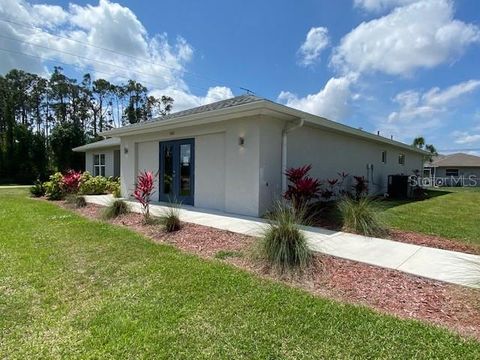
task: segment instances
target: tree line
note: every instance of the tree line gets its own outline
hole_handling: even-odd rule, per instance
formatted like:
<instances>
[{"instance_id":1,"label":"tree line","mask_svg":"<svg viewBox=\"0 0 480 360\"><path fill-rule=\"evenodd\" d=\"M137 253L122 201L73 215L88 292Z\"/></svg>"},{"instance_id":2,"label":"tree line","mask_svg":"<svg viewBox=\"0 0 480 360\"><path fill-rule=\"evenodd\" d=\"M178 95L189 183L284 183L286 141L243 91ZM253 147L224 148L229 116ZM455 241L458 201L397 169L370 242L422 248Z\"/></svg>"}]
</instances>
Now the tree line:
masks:
<instances>
[{"instance_id":1,"label":"tree line","mask_svg":"<svg viewBox=\"0 0 480 360\"><path fill-rule=\"evenodd\" d=\"M71 169L80 170L83 166L84 158L83 154L74 153L70 149L100 139L99 133L110 128L144 121L166 115L171 111L174 99L165 95L160 98L148 95L148 88L133 79L118 85L101 78L94 80L90 74L84 74L80 81L66 76L61 67L55 67L49 78L15 69L0 77L0 183L12 182L29 183L38 178L44 180L51 172Z\"/></svg>"}]
</instances>

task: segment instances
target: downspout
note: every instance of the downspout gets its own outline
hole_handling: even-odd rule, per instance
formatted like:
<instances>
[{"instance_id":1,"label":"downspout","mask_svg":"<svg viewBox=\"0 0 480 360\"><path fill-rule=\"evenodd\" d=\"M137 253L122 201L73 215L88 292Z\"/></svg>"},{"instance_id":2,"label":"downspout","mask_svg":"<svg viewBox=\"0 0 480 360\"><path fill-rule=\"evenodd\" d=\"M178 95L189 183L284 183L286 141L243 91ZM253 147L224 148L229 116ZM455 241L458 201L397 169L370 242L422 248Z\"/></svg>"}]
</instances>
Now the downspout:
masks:
<instances>
[{"instance_id":1,"label":"downspout","mask_svg":"<svg viewBox=\"0 0 480 360\"><path fill-rule=\"evenodd\" d=\"M282 131L282 151L281 158L282 162L281 166L282 180L282 194L286 192L287 188L287 179L286 175L287 165L287 149L288 151L287 142L287 134L292 131L303 126L304 124L304 119L300 118L298 123L291 125L287 124Z\"/></svg>"}]
</instances>

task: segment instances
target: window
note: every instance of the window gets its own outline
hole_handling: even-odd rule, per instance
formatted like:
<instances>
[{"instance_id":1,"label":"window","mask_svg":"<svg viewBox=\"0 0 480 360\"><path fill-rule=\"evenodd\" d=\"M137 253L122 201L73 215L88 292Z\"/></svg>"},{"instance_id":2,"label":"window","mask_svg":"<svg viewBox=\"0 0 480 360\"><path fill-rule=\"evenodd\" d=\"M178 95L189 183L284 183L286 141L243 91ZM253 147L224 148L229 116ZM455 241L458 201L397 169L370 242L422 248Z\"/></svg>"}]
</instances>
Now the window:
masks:
<instances>
[{"instance_id":1,"label":"window","mask_svg":"<svg viewBox=\"0 0 480 360\"><path fill-rule=\"evenodd\" d=\"M401 154L403 153L399 154L398 161L399 164L401 165L405 165L405 154Z\"/></svg>"},{"instance_id":2,"label":"window","mask_svg":"<svg viewBox=\"0 0 480 360\"><path fill-rule=\"evenodd\" d=\"M386 164L387 160L387 151L383 150L385 151L382 151L381 160L382 158L382 163Z\"/></svg>"},{"instance_id":3,"label":"window","mask_svg":"<svg viewBox=\"0 0 480 360\"><path fill-rule=\"evenodd\" d=\"M454 177L458 177L459 175L459 170L457 169L451 169L447 168L446 171L446 176L448 177L452 176Z\"/></svg>"},{"instance_id":4,"label":"window","mask_svg":"<svg viewBox=\"0 0 480 360\"><path fill-rule=\"evenodd\" d=\"M105 154L94 154L94 164L93 168L94 172L94 176L105 176Z\"/></svg>"}]
</instances>

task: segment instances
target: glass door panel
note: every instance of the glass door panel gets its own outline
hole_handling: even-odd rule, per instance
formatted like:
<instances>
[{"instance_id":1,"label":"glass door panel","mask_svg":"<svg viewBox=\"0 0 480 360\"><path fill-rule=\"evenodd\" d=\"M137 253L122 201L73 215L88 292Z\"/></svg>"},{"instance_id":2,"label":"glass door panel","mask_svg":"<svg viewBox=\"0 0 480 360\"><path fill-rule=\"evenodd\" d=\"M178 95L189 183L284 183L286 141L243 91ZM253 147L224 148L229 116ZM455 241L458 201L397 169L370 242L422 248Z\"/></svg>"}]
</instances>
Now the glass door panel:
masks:
<instances>
[{"instance_id":1,"label":"glass door panel","mask_svg":"<svg viewBox=\"0 0 480 360\"><path fill-rule=\"evenodd\" d=\"M188 204L193 205L194 199L194 139L186 139L184 140L179 140L163 142L160 143L160 201L177 201L183 204Z\"/></svg>"}]
</instances>

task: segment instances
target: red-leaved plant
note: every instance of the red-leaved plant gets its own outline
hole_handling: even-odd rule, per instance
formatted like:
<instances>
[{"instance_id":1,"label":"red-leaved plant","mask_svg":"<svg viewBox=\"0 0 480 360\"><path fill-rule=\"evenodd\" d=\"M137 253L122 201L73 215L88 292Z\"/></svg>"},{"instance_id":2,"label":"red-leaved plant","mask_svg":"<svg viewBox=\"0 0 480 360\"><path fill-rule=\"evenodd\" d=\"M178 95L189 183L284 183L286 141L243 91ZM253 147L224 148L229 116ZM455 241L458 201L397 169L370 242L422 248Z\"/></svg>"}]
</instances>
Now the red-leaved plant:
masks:
<instances>
[{"instance_id":1,"label":"red-leaved plant","mask_svg":"<svg viewBox=\"0 0 480 360\"><path fill-rule=\"evenodd\" d=\"M353 186L353 188L355 192L355 197L357 200L367 195L368 193L368 183L367 179L363 176L353 176L355 183Z\"/></svg>"},{"instance_id":2,"label":"red-leaved plant","mask_svg":"<svg viewBox=\"0 0 480 360\"><path fill-rule=\"evenodd\" d=\"M320 189L321 184L319 180L307 175L311 169L312 165L306 165L298 168L291 168L286 171L287 178L290 183L287 190L284 195L286 199L291 201L294 207L298 209L304 206L314 199L319 197Z\"/></svg>"},{"instance_id":3,"label":"red-leaved plant","mask_svg":"<svg viewBox=\"0 0 480 360\"><path fill-rule=\"evenodd\" d=\"M78 192L82 176L82 172L77 172L73 170L69 170L63 177L62 182L62 186L65 193L74 193Z\"/></svg>"},{"instance_id":4,"label":"red-leaved plant","mask_svg":"<svg viewBox=\"0 0 480 360\"><path fill-rule=\"evenodd\" d=\"M150 210L151 196L154 190L155 176L151 171L140 172L137 178L136 187L133 193L134 198L141 204L145 222L148 222L150 218Z\"/></svg>"}]
</instances>

